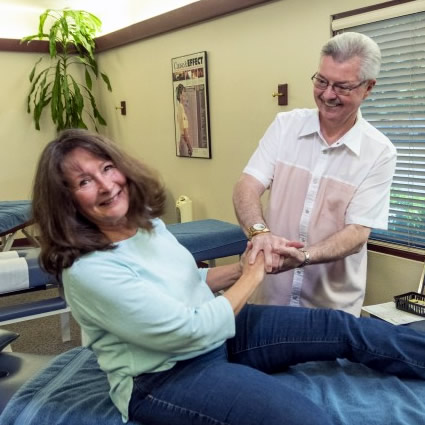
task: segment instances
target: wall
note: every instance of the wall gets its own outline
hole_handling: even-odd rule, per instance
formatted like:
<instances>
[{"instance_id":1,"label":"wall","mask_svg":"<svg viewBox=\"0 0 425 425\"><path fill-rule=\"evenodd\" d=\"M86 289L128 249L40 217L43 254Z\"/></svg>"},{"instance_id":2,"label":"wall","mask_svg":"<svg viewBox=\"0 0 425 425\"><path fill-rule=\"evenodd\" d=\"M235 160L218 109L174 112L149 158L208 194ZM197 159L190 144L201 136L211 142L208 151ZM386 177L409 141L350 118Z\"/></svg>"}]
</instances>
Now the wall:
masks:
<instances>
[{"instance_id":1,"label":"wall","mask_svg":"<svg viewBox=\"0 0 425 425\"><path fill-rule=\"evenodd\" d=\"M45 118L41 123L42 132L36 131L32 122L31 117L26 111L26 100L30 85L28 77L34 64L39 58L39 54L0 52L0 63L2 64L0 72L0 90L2 94L2 102L0 102L0 117L1 122L0 131L0 200L11 200L28 199L30 195L32 178L34 173L37 158L46 141L52 138L55 133L50 123Z\"/></svg>"},{"instance_id":2,"label":"wall","mask_svg":"<svg viewBox=\"0 0 425 425\"><path fill-rule=\"evenodd\" d=\"M107 132L158 169L163 176L169 190L168 220L175 220L174 201L181 193L192 197L195 219L210 217L236 222L231 199L233 187L263 133L277 112L299 107L314 107L310 77L317 69L320 48L330 35L330 15L336 13L376 3L376 0L322 1L319 7L312 7L313 2L305 0L281 0L272 2L183 29L101 53L99 57L99 65L108 72L114 87L112 98L116 107L122 99L127 101L127 116L123 117L110 105L106 113L109 125ZM173 95L171 77L171 58L205 50L208 54L212 160L175 157ZM280 108L271 94L276 91L278 83L289 83L289 106ZM102 89L101 94L104 105L111 100L111 95Z\"/></svg>"},{"instance_id":3,"label":"wall","mask_svg":"<svg viewBox=\"0 0 425 425\"><path fill-rule=\"evenodd\" d=\"M114 85L115 105L121 100L127 100L128 116L123 118L113 110L109 130L112 136L125 142L133 152L137 153L160 170L174 199L183 192L193 199L195 219L210 217L235 221L231 199L232 188L262 134L276 113L286 108L277 107L277 101L271 95L277 88L278 83L285 82L289 84L289 109L302 106L313 106L309 79L316 69L319 46L329 35L329 14L323 11L322 24L315 22L323 36L315 38L303 35L306 27L296 28L295 15L303 10L296 1L278 1L120 48L100 54L99 64L110 72ZM202 50L208 51L212 160L176 158L174 146L173 97L171 81L171 58ZM300 36L300 46L296 45L292 39L297 32ZM305 20L312 20L317 11L311 10ZM312 53L305 55L296 54L300 50Z\"/></svg>"},{"instance_id":4,"label":"wall","mask_svg":"<svg viewBox=\"0 0 425 425\"><path fill-rule=\"evenodd\" d=\"M231 202L232 188L259 140L276 113L298 107L314 107L310 77L317 69L319 49L330 36L330 15L379 2L375 0L324 0L319 3L308 0L278 0L234 14L101 53L98 57L100 68L109 74L113 87L112 94L99 87L99 104L108 122L105 133L160 171L168 190L167 222L175 221L175 199L183 193L193 199L194 219L215 218L237 223ZM54 130L47 124L40 133L35 131L31 121L25 112L26 78L38 55L11 53L0 53L3 64L0 83L4 99L9 99L2 106L2 169L0 173L0 199L20 199L28 196L36 159L44 143L54 135ZM204 50L208 52L212 160L175 157L173 95L171 76L171 58ZM397 288L416 287L421 273L421 264L381 254L371 254L368 275L370 286L368 299L379 300L400 292ZM279 107L276 99L271 96L279 83L289 83L289 106ZM127 102L127 116L121 116L116 108L122 99Z\"/></svg>"},{"instance_id":5,"label":"wall","mask_svg":"<svg viewBox=\"0 0 425 425\"><path fill-rule=\"evenodd\" d=\"M412 291L417 291L420 285L420 281L424 265L423 263L390 255L368 251L368 269L366 295L364 305L370 305L379 303L392 301L394 295L398 295Z\"/></svg>"}]
</instances>

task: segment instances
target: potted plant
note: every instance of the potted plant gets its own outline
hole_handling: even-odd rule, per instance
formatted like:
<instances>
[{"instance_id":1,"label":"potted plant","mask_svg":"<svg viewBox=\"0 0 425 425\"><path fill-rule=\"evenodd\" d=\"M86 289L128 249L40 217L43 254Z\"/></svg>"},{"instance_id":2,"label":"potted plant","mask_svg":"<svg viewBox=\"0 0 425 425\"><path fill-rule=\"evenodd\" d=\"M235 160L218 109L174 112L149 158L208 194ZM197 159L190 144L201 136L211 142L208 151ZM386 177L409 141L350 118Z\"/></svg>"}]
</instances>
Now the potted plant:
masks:
<instances>
[{"instance_id":1,"label":"potted plant","mask_svg":"<svg viewBox=\"0 0 425 425\"><path fill-rule=\"evenodd\" d=\"M51 117L58 131L67 128L88 128L84 120L87 115L92 121L97 132L98 130L97 124L107 125L99 111L92 93L93 81L93 76L97 79L100 75L110 92L112 91L110 81L106 74L100 72L94 55L95 44L94 37L101 27L101 20L87 11L66 9L59 10L55 9L48 9L40 16L38 33L23 38L21 42L29 42L35 39L47 39L49 43L50 63L46 68L39 70L38 66L43 60L43 56L38 60L31 71L29 79L31 84L27 101L27 111L33 114L36 129L40 131L40 118L44 109L50 105ZM48 31L44 29L47 24L51 25ZM86 103L90 105L85 108Z\"/></svg>"}]
</instances>

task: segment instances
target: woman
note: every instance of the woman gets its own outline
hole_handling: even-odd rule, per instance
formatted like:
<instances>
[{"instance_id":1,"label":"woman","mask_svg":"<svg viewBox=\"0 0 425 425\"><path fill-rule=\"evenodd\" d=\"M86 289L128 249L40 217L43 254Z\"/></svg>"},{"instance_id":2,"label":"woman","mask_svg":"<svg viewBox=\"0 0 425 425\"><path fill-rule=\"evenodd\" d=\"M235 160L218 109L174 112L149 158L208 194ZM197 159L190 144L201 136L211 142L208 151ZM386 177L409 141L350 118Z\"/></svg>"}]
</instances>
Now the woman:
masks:
<instances>
[{"instance_id":1,"label":"woman","mask_svg":"<svg viewBox=\"0 0 425 425\"><path fill-rule=\"evenodd\" d=\"M179 156L192 156L193 150L192 145L190 141L188 129L189 129L189 124L187 116L184 108L185 94L186 93L185 88L183 84L179 84L176 89L176 98L177 102L176 107L176 117L179 129L180 138L179 143Z\"/></svg>"},{"instance_id":2,"label":"woman","mask_svg":"<svg viewBox=\"0 0 425 425\"><path fill-rule=\"evenodd\" d=\"M159 218L164 208L164 191L156 176L144 165L124 153L114 144L101 136L82 130L67 130L47 145L40 158L34 184L33 211L41 230L41 260L45 269L62 277L67 300L110 383L110 396L125 420L129 419L146 424L228 424L233 425L332 424L326 411L269 374L300 362L346 358L388 373L417 378L425 378L425 339L423 334L373 319L359 319L340 311L269 306L244 305L264 277L264 264L261 256L250 266L243 255L240 263L208 269L198 269L192 255L176 241ZM215 297L212 293L226 288L223 295Z\"/></svg>"}]
</instances>

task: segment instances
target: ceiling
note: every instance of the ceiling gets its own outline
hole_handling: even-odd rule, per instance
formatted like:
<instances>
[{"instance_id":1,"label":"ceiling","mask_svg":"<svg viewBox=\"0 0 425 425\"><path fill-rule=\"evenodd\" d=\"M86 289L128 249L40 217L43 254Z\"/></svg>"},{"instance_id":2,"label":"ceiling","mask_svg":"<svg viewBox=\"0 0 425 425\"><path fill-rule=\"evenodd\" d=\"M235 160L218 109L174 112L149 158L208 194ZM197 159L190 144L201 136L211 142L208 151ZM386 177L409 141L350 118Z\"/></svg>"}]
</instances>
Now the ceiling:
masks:
<instances>
[{"instance_id":1,"label":"ceiling","mask_svg":"<svg viewBox=\"0 0 425 425\"><path fill-rule=\"evenodd\" d=\"M0 0L0 38L10 38L19 39L25 36L36 33L38 28L39 15L45 10L49 8L56 9L61 9L67 7L74 9L81 9L92 13L101 19L102 23L102 30L97 36L105 34L158 15L194 2L200 0L121 0L117 1L105 0Z\"/></svg>"}]
</instances>

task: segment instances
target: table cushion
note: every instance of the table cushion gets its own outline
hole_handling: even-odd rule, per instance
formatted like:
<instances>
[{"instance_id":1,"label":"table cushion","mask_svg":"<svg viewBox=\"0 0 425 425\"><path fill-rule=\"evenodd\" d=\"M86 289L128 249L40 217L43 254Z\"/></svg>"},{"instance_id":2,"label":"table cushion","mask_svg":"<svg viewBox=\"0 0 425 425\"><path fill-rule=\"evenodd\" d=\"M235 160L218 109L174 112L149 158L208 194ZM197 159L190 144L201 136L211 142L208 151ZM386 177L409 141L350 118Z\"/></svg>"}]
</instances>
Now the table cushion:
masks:
<instances>
[{"instance_id":1,"label":"table cushion","mask_svg":"<svg viewBox=\"0 0 425 425\"><path fill-rule=\"evenodd\" d=\"M178 241L190 251L194 257L196 261L202 261L242 254L246 247L247 239L240 226L219 220L211 219L201 220L167 225L168 230L176 237Z\"/></svg>"},{"instance_id":2,"label":"table cushion","mask_svg":"<svg viewBox=\"0 0 425 425\"><path fill-rule=\"evenodd\" d=\"M17 201L0 201L0 236L7 235L13 229L17 230L17 228L24 227L31 219L31 201L23 200L19 200Z\"/></svg>"}]
</instances>

